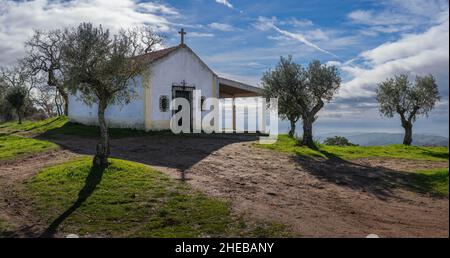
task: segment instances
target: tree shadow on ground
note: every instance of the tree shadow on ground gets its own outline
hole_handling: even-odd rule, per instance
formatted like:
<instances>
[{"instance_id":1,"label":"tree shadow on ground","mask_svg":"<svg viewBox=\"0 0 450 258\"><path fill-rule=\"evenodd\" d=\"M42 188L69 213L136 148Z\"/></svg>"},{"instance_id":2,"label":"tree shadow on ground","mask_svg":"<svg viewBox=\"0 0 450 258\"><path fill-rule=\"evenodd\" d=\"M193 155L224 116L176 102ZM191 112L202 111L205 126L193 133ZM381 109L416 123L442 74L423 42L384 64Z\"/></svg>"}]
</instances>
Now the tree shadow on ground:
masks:
<instances>
[{"instance_id":1,"label":"tree shadow on ground","mask_svg":"<svg viewBox=\"0 0 450 258\"><path fill-rule=\"evenodd\" d=\"M159 135L155 134L140 136L111 139L111 157L123 159L141 163L152 166L158 166L170 168L178 170L181 175L193 166L222 148L228 145L240 142L252 142L258 139L257 134L235 134L213 135L199 134L181 135L167 134L164 132ZM54 135L50 138L43 138L59 145L63 148L79 154L88 155L94 155L97 142L97 138L63 135Z\"/></svg>"},{"instance_id":2,"label":"tree shadow on ground","mask_svg":"<svg viewBox=\"0 0 450 258\"><path fill-rule=\"evenodd\" d=\"M423 153L424 154L428 156L443 159L449 159L449 153L436 152L423 147L418 147Z\"/></svg>"},{"instance_id":3,"label":"tree shadow on ground","mask_svg":"<svg viewBox=\"0 0 450 258\"><path fill-rule=\"evenodd\" d=\"M400 198L393 192L397 189L405 189L416 192L423 192L421 188L414 184L413 174L408 172L398 171L379 166L375 167L356 163L342 159L334 154L321 150L319 150L327 159L316 159L304 156L296 156L292 159L307 172L319 179L336 185L357 191L366 192L382 200L386 200L390 198Z\"/></svg>"},{"instance_id":4,"label":"tree shadow on ground","mask_svg":"<svg viewBox=\"0 0 450 258\"><path fill-rule=\"evenodd\" d=\"M34 125L34 126L24 129L20 130L20 129L3 132L0 133L0 136L5 135L5 136L12 135L19 133L24 133L31 132L34 130L47 127L56 122L62 121L60 120L63 118L59 117L57 117L43 124ZM6 125L4 126L0 126L0 129L7 127Z\"/></svg>"},{"instance_id":5,"label":"tree shadow on ground","mask_svg":"<svg viewBox=\"0 0 450 258\"><path fill-rule=\"evenodd\" d=\"M41 235L40 237L47 238L54 237L55 233L56 233L59 226L74 212L90 197L96 188L99 183L101 182L105 169L104 167L98 167L92 166L88 175L85 180L85 183L82 189L79 191L77 200L65 211L55 219Z\"/></svg>"}]
</instances>

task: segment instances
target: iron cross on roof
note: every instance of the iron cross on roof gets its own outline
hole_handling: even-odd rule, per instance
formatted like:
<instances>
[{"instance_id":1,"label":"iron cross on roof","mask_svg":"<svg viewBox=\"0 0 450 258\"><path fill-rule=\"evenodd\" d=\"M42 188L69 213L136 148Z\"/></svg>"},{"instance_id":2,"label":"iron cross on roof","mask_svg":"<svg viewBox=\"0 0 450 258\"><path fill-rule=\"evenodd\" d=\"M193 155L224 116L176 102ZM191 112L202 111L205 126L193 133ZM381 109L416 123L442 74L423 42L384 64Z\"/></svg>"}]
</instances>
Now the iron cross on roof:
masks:
<instances>
[{"instance_id":1,"label":"iron cross on roof","mask_svg":"<svg viewBox=\"0 0 450 258\"><path fill-rule=\"evenodd\" d=\"M181 45L184 45L184 38L187 33L185 32L184 28L180 28L182 29L178 32L181 36Z\"/></svg>"}]
</instances>

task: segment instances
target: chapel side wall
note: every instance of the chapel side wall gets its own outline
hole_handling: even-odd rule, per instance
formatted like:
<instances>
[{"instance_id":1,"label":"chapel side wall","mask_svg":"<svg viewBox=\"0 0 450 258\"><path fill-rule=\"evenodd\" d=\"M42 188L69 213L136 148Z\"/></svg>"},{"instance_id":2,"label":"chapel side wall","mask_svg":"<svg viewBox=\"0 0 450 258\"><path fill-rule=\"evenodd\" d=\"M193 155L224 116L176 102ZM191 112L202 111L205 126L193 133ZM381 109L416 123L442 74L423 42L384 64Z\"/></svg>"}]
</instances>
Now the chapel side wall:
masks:
<instances>
[{"instance_id":1,"label":"chapel side wall","mask_svg":"<svg viewBox=\"0 0 450 258\"><path fill-rule=\"evenodd\" d=\"M135 87L136 96L129 104L123 105L117 104L113 105L109 105L105 112L105 116L108 127L113 128L145 129L144 118L144 103L142 82L141 75L135 79L136 85L134 83L130 83L130 87ZM94 103L90 106L85 104L82 100L79 99L79 94L74 95L70 93L69 98L69 110L68 114L70 122L79 123L86 125L98 125L97 113L98 109L98 105Z\"/></svg>"},{"instance_id":2,"label":"chapel side wall","mask_svg":"<svg viewBox=\"0 0 450 258\"><path fill-rule=\"evenodd\" d=\"M147 117L146 130L157 130L170 129L170 120L172 115L172 111L162 112L159 107L159 102L160 96L166 95L171 101L172 97L172 85L179 84L184 80L188 86L194 86L196 90L202 90L201 94L206 98L214 97L218 97L218 88L217 77L190 51L186 49L182 49L155 63L150 69L150 79L148 94L149 102L147 107ZM202 112L203 117L207 112Z\"/></svg>"}]
</instances>

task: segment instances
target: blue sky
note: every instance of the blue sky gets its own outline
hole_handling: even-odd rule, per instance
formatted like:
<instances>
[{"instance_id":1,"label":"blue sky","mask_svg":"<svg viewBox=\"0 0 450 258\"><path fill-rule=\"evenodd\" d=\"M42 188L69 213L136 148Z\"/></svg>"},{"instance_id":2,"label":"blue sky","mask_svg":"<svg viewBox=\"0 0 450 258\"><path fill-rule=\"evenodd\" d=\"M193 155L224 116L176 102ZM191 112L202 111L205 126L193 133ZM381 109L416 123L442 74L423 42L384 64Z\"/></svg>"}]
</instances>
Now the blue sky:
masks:
<instances>
[{"instance_id":1,"label":"blue sky","mask_svg":"<svg viewBox=\"0 0 450 258\"><path fill-rule=\"evenodd\" d=\"M416 0L341 1L336 0L310 1L285 0L281 1L221 0L193 0L189 1L173 0L154 1L108 0L47 1L43 0L23 2L0 0L0 52L2 56L0 64L7 65L23 54L22 42L32 33L33 28L47 29L64 26L72 26L84 21L99 23L112 29L149 23L166 36L165 46L179 44L178 30L183 27L188 31L186 42L213 70L222 75L257 85L263 72L276 65L280 56L292 55L296 62L304 65L314 59L338 66L341 72L343 83L340 91L333 102L322 111L314 129L320 133L358 131L371 131L402 132L398 118L390 119L380 118L373 93L377 83L397 73L406 72L412 76L432 73L437 79L443 99L427 119L423 118L416 121L415 132L431 134L448 135L448 125L449 13L447 0L424 1Z\"/></svg>"}]
</instances>

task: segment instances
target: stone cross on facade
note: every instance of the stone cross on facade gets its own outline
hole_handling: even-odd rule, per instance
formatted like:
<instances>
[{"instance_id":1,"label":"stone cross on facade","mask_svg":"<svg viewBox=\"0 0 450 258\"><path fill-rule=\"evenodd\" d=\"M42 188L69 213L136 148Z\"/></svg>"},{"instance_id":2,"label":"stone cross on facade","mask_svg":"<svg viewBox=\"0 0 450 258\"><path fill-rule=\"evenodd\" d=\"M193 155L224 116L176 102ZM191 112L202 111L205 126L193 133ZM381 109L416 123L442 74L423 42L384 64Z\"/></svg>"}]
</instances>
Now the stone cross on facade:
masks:
<instances>
[{"instance_id":1,"label":"stone cross on facade","mask_svg":"<svg viewBox=\"0 0 450 258\"><path fill-rule=\"evenodd\" d=\"M178 33L181 35L181 45L184 45L184 38L187 33L185 31L183 27Z\"/></svg>"}]
</instances>

